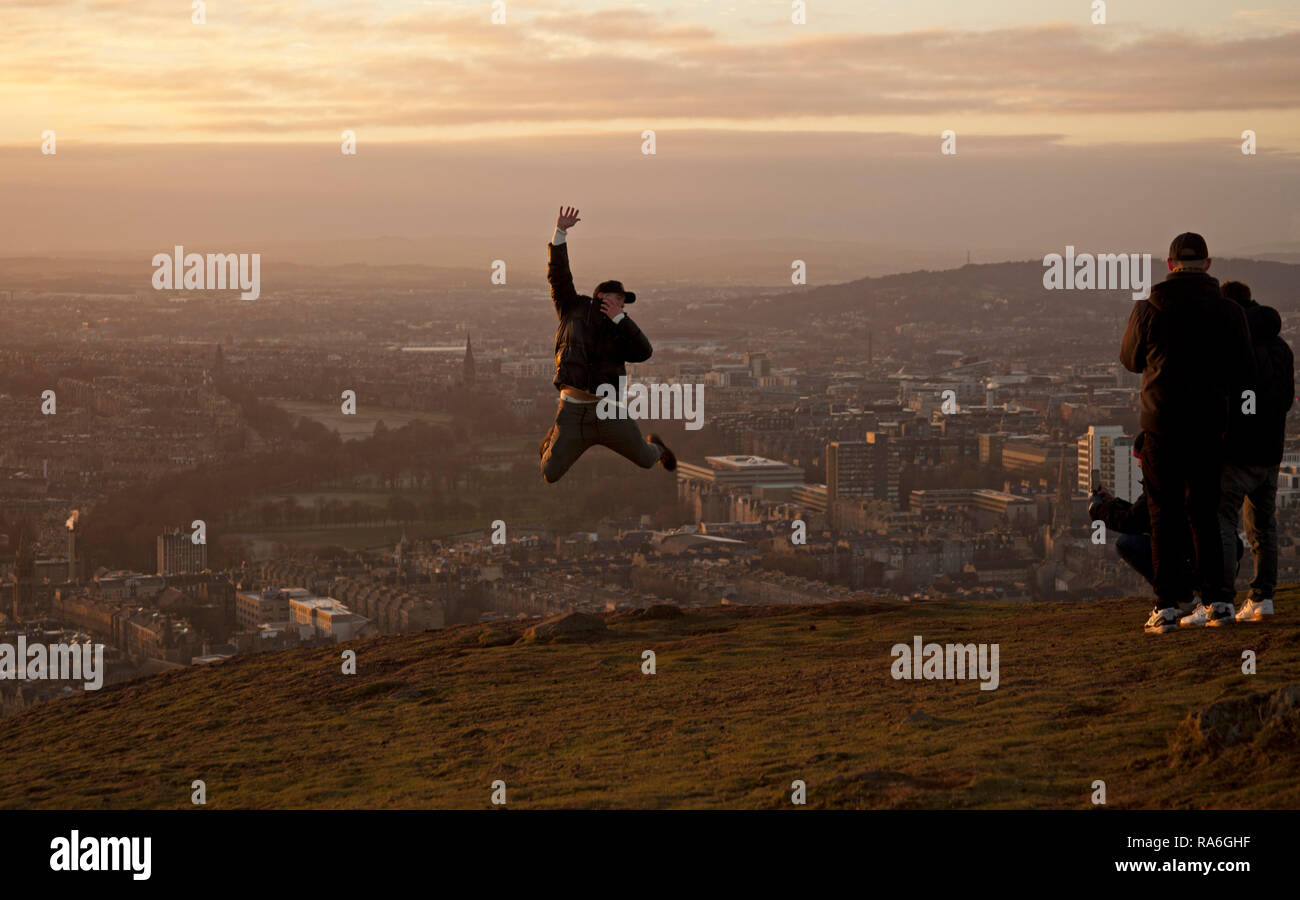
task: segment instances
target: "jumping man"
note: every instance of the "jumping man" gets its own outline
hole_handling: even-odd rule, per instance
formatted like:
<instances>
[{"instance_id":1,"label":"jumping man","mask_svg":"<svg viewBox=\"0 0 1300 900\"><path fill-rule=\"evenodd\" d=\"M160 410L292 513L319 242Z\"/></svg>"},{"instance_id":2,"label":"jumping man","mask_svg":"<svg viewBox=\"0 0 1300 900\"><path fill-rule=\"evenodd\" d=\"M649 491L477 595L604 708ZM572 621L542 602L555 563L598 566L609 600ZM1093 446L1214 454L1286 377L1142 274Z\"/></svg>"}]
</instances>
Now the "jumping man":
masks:
<instances>
[{"instance_id":1,"label":"jumping man","mask_svg":"<svg viewBox=\"0 0 1300 900\"><path fill-rule=\"evenodd\" d=\"M577 209L561 207L553 240L549 245L548 282L559 322L555 342L556 373L553 382L561 395L555 421L539 448L542 474L548 483L557 482L589 447L602 444L646 469L658 463L670 472L676 469L676 457L655 433L643 438L635 420L625 415L606 417L597 415L601 397L596 394L602 385L617 386L628 362L643 362L652 356L651 344L623 308L637 298L618 281L600 282L590 297L576 293L569 264L566 231L580 221Z\"/></svg>"}]
</instances>

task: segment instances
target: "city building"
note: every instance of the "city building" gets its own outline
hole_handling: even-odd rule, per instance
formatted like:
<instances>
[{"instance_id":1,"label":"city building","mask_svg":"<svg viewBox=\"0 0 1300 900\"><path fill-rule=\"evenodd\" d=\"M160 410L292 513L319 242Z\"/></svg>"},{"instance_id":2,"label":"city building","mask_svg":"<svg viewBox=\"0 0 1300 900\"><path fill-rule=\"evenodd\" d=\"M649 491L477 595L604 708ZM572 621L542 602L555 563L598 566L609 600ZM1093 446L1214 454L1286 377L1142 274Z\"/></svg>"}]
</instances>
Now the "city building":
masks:
<instances>
[{"instance_id":1,"label":"city building","mask_svg":"<svg viewBox=\"0 0 1300 900\"><path fill-rule=\"evenodd\" d=\"M827 497L829 501L857 498L884 500L897 504L899 485L899 452L889 436L878 432L868 432L865 441L834 441L827 444L826 455Z\"/></svg>"},{"instance_id":2,"label":"city building","mask_svg":"<svg viewBox=\"0 0 1300 900\"><path fill-rule=\"evenodd\" d=\"M707 456L703 465L680 461L677 471L678 480L697 481L725 488L751 490L756 486L800 485L804 483L804 468L779 461L757 456Z\"/></svg>"},{"instance_id":3,"label":"city building","mask_svg":"<svg viewBox=\"0 0 1300 900\"><path fill-rule=\"evenodd\" d=\"M369 619L355 614L345 605L333 598L312 596L294 596L289 599L290 618L295 624L310 628L312 637L329 637L337 641L345 641L357 636L368 623Z\"/></svg>"},{"instance_id":4,"label":"city building","mask_svg":"<svg viewBox=\"0 0 1300 900\"><path fill-rule=\"evenodd\" d=\"M157 574L165 576L200 573L207 568L206 543L194 543L191 533L178 529L163 532L157 539Z\"/></svg>"},{"instance_id":5,"label":"city building","mask_svg":"<svg viewBox=\"0 0 1300 900\"><path fill-rule=\"evenodd\" d=\"M302 588L268 588L261 591L241 591L236 594L236 621L239 628L247 630L256 628L263 623L283 622L290 620L290 601L314 596L309 590Z\"/></svg>"},{"instance_id":6,"label":"city building","mask_svg":"<svg viewBox=\"0 0 1300 900\"><path fill-rule=\"evenodd\" d=\"M1085 434L1077 440L1077 492L1083 494L1090 494L1092 485L1091 471L1098 470L1102 482L1116 497L1131 502L1142 493L1140 465L1132 453L1134 439L1124 434L1121 426L1090 426Z\"/></svg>"}]
</instances>

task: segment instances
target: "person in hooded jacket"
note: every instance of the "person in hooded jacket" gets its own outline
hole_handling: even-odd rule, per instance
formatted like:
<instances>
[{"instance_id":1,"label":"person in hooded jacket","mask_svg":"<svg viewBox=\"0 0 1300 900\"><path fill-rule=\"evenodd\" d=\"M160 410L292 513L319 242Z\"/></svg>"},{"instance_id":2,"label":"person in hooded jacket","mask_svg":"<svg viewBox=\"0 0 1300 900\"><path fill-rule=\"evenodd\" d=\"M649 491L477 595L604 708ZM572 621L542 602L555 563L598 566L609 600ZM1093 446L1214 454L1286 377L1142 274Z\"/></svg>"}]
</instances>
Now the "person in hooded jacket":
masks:
<instances>
[{"instance_id":1,"label":"person in hooded jacket","mask_svg":"<svg viewBox=\"0 0 1300 900\"><path fill-rule=\"evenodd\" d=\"M1167 262L1171 274L1153 288L1150 297L1135 302L1122 343L1120 360L1128 370L1142 375L1139 421L1144 434L1141 456L1144 490L1151 522L1155 606L1143 629L1157 634L1200 623L1211 627L1234 622L1233 587L1226 574L1219 520L1220 479L1225 437L1243 391L1254 385L1254 358L1244 311L1222 295L1217 279L1208 274L1211 262L1204 237L1186 232L1172 241ZM1191 617L1180 617L1180 606L1190 603L1198 581L1204 592ZM1195 559L1196 573L1187 570L1187 559Z\"/></svg>"},{"instance_id":2,"label":"person in hooded jacket","mask_svg":"<svg viewBox=\"0 0 1300 900\"><path fill-rule=\"evenodd\" d=\"M1223 294L1244 309L1250 332L1256 369L1256 391L1252 411L1237 417L1228 438L1225 463L1221 477L1220 523L1225 555L1236 542L1239 521L1243 514L1247 536L1256 566L1249 596L1235 617L1237 622L1258 621L1273 614L1273 593L1277 582L1278 552L1276 501L1279 468L1283 455L1287 414L1295 399L1293 350L1281 336L1281 317L1277 310L1252 300L1249 286L1232 280L1221 285Z\"/></svg>"}]
</instances>

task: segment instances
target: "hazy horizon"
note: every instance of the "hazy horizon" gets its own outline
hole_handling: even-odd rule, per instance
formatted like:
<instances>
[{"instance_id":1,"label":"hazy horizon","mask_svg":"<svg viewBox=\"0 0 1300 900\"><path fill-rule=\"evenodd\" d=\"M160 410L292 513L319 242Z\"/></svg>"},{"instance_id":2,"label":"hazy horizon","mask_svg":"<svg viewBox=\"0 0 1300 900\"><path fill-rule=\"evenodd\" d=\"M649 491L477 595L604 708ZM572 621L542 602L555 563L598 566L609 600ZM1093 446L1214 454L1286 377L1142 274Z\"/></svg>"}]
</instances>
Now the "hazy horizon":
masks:
<instances>
[{"instance_id":1,"label":"hazy horizon","mask_svg":"<svg viewBox=\"0 0 1300 900\"><path fill-rule=\"evenodd\" d=\"M497 257L538 271L559 201L578 205L584 219L573 231L575 268L690 265L682 277L746 280L745 270L769 261L777 278L795 257L808 261L810 283L963 263L968 249L977 263L1039 257L1067 246L1162 254L1172 234L1200 230L1217 256L1284 252L1300 241L1300 177L1287 154L1242 155L1231 141L1220 145L1071 147L1050 138L960 136L957 157L940 156L935 138L900 135L744 135L694 132L661 134L656 156L641 156L638 136L571 139L493 141L472 148L431 145L364 145L350 158L333 145L85 146L61 142L56 156L2 149L0 189L19 213L3 219L0 257L153 254L179 243L196 252L262 252L307 265L328 262L414 263L484 269Z\"/></svg>"}]
</instances>

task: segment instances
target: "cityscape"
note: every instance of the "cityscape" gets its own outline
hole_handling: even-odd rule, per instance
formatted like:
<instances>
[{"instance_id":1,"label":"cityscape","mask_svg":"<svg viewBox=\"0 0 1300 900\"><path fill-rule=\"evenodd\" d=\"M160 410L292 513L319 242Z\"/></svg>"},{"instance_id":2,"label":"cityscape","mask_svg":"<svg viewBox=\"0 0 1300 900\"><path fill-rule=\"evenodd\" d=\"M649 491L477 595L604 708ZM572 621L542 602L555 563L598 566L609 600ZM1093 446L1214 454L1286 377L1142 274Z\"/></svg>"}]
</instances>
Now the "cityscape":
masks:
<instances>
[{"instance_id":1,"label":"cityscape","mask_svg":"<svg viewBox=\"0 0 1300 900\"><path fill-rule=\"evenodd\" d=\"M0 351L6 432L0 457L4 518L0 541L5 631L105 644L108 684L252 653L450 626L579 612L610 613L656 606L815 604L864 598L911 604L936 598L1073 603L1143 591L1142 581L1095 532L1087 512L1092 469L1125 501L1143 491L1134 453L1139 379L1116 362L1117 332L1129 300L1111 291L1055 295L1043 290L1035 261L872 278L797 292L723 286L663 290L655 357L629 367L629 380L649 387L702 386L702 428L664 420L682 464L653 484L626 484L603 452L582 460L592 479L548 496L531 455L554 395L539 288L409 287L400 273L387 290L288 284L250 304L228 294L143 292L123 273L42 279L8 270L2 296L11 328ZM1300 446L1291 438L1279 478L1281 579L1300 576L1300 550L1291 538L1300 495ZM0 683L6 714L80 688L54 680ZM1256 281L1296 282L1292 264L1230 259L1221 265ZM42 411L47 388L58 400L55 414ZM355 413L344 413L343 392L355 391Z\"/></svg>"}]
</instances>

